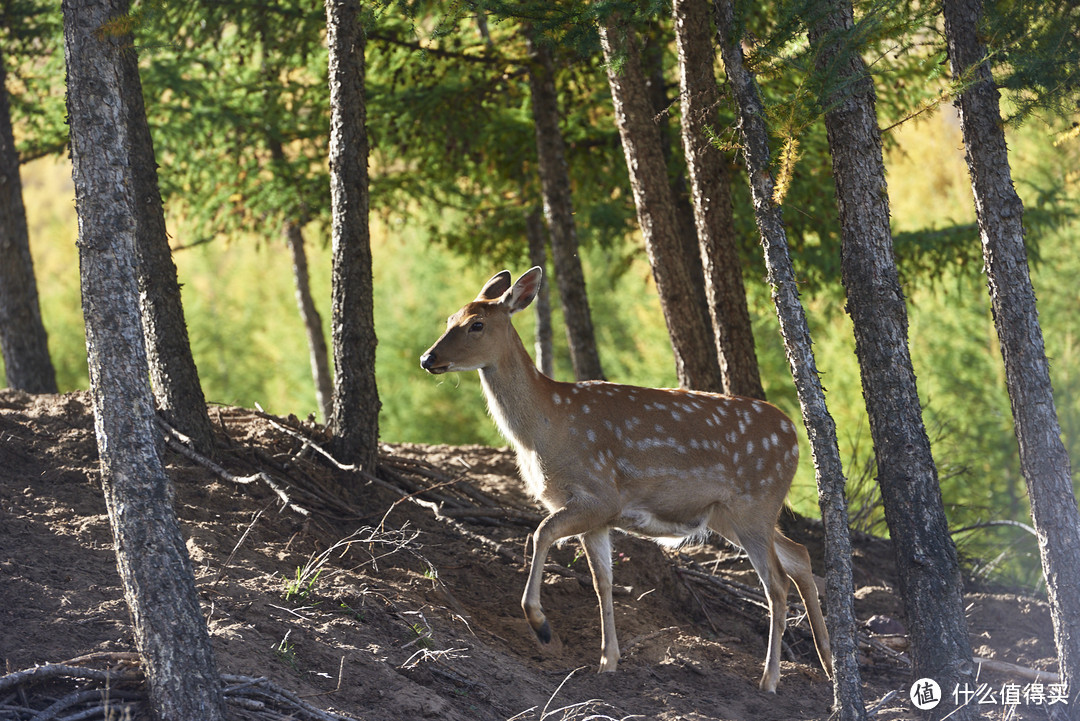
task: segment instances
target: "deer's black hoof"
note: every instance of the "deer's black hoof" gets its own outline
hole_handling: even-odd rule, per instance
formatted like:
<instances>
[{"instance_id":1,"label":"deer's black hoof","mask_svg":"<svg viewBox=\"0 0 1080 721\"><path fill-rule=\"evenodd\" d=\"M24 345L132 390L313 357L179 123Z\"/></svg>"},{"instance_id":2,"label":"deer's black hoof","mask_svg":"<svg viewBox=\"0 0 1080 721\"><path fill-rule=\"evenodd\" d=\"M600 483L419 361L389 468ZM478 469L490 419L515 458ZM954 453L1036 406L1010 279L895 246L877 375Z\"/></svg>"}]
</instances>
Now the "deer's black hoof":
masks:
<instances>
[{"instance_id":1,"label":"deer's black hoof","mask_svg":"<svg viewBox=\"0 0 1080 721\"><path fill-rule=\"evenodd\" d=\"M541 626L534 630L538 638L542 643L547 644L551 642L552 636L551 628L549 623L546 619Z\"/></svg>"}]
</instances>

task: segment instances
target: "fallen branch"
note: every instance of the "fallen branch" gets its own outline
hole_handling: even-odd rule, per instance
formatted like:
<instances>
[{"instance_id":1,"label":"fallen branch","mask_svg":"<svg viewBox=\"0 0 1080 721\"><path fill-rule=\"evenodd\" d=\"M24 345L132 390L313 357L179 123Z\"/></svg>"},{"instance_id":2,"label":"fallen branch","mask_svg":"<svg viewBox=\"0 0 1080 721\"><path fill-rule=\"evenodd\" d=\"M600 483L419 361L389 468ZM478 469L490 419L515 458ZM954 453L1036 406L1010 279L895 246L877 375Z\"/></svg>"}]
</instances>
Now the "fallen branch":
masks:
<instances>
[{"instance_id":1,"label":"fallen branch","mask_svg":"<svg viewBox=\"0 0 1080 721\"><path fill-rule=\"evenodd\" d=\"M230 483L241 485L245 485L261 480L276 494L284 505L304 516L309 516L310 512L292 501L282 486L262 470L250 476L236 476L212 460L200 454L182 442L182 435L159 417L157 421L159 426L165 433L165 442L169 447L197 464L206 468L223 480Z\"/></svg>"},{"instance_id":2,"label":"fallen branch","mask_svg":"<svg viewBox=\"0 0 1080 721\"><path fill-rule=\"evenodd\" d=\"M974 660L977 665L988 671L1007 675L1032 682L1061 683L1061 678L1058 673L1040 670L994 659L990 659L975 657Z\"/></svg>"},{"instance_id":3,"label":"fallen branch","mask_svg":"<svg viewBox=\"0 0 1080 721\"><path fill-rule=\"evenodd\" d=\"M11 718L32 718L38 721L50 721L54 719L107 719L116 717L118 701L142 708L131 708L132 715L141 717L149 707L144 675L137 663L137 654L100 653L83 656L63 664L49 664L10 673L0 678L0 693L18 691L19 704L13 698L6 701L4 711L13 714ZM349 717L321 710L265 678L222 674L224 701L233 706L245 709L247 719L277 721L286 718L308 721L350 721ZM130 667L122 671L81 667L73 663L91 661L118 661ZM78 683L79 688L66 694L57 694L56 683ZM48 688L38 693L34 688L47 682ZM99 684L95 689L87 684Z\"/></svg>"}]
</instances>

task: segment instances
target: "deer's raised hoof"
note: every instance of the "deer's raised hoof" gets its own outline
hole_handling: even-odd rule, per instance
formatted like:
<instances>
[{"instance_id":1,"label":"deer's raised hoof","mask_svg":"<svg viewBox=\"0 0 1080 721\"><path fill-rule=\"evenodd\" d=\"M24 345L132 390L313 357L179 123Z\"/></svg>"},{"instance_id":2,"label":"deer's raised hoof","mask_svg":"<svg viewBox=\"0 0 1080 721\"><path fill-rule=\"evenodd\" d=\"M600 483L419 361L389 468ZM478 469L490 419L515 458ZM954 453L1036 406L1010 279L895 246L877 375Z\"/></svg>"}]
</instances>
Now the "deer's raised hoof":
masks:
<instances>
[{"instance_id":1,"label":"deer's raised hoof","mask_svg":"<svg viewBox=\"0 0 1080 721\"><path fill-rule=\"evenodd\" d=\"M551 642L552 638L552 631L549 622L545 619L541 625L537 628L534 627L534 631L541 642L547 644Z\"/></svg>"}]
</instances>

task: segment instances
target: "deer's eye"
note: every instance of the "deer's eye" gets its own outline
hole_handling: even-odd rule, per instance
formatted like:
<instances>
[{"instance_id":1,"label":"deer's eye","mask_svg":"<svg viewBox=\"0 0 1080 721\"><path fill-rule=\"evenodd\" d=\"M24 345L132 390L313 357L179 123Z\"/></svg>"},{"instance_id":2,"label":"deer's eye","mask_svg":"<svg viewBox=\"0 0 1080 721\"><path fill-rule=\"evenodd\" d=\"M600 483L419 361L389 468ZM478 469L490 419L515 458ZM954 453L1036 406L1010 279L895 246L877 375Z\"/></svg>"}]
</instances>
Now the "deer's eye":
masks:
<instances>
[{"instance_id":1,"label":"deer's eye","mask_svg":"<svg viewBox=\"0 0 1080 721\"><path fill-rule=\"evenodd\" d=\"M479 332L483 330L484 326L483 322L479 321L475 321L469 328L469 332Z\"/></svg>"}]
</instances>

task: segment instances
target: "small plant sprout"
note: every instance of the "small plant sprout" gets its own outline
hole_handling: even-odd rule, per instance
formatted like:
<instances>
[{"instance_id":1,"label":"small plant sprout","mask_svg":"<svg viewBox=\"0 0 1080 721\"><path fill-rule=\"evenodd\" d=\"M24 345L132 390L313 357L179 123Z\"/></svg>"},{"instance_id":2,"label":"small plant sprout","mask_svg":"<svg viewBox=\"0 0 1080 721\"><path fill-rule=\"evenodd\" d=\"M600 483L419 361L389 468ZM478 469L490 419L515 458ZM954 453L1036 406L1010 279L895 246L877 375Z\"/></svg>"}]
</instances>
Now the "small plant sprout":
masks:
<instances>
[{"instance_id":1,"label":"small plant sprout","mask_svg":"<svg viewBox=\"0 0 1080 721\"><path fill-rule=\"evenodd\" d=\"M410 547L418 534L414 531L408 531L404 528L396 530L378 530L365 526L355 531L323 551L309 557L305 564L296 568L295 577L285 579L283 594L284 600L301 605L317 605L314 599L316 585L333 554L344 556L354 544L390 546L389 550L364 562L361 566L370 564L377 569L377 561L382 557ZM428 564L433 574L437 576L432 567Z\"/></svg>"},{"instance_id":2,"label":"small plant sprout","mask_svg":"<svg viewBox=\"0 0 1080 721\"><path fill-rule=\"evenodd\" d=\"M287 640L291 632L291 628L274 648L275 655L284 663L295 671L298 670L295 645Z\"/></svg>"},{"instance_id":3,"label":"small plant sprout","mask_svg":"<svg viewBox=\"0 0 1080 721\"><path fill-rule=\"evenodd\" d=\"M316 568L313 573L309 563L302 567L297 567L295 578L286 580L283 595L285 601L302 605L317 605L319 601L313 601L316 584L322 572L322 568Z\"/></svg>"}]
</instances>

